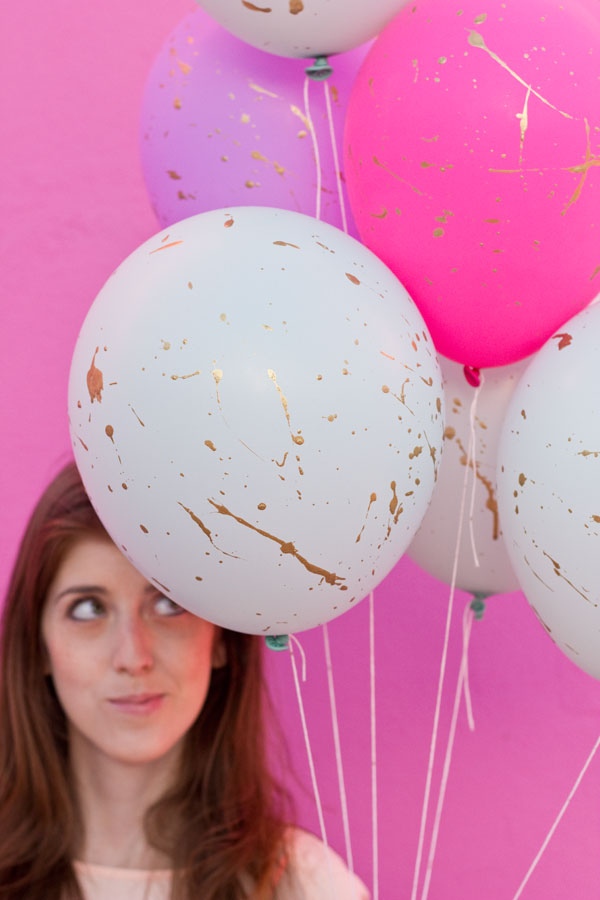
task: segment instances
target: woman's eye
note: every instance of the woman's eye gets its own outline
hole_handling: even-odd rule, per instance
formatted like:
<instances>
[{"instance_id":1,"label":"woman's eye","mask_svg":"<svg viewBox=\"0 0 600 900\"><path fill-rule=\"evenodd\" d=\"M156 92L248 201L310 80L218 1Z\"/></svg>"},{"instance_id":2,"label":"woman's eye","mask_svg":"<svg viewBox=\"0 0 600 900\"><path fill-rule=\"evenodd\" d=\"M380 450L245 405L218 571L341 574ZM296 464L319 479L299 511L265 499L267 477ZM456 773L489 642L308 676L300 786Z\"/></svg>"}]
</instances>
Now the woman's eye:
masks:
<instances>
[{"instance_id":1,"label":"woman's eye","mask_svg":"<svg viewBox=\"0 0 600 900\"><path fill-rule=\"evenodd\" d=\"M101 602L93 598L83 598L74 602L70 607L68 612L69 618L79 621L91 621L101 617L104 613L104 608Z\"/></svg>"},{"instance_id":2,"label":"woman's eye","mask_svg":"<svg viewBox=\"0 0 600 900\"><path fill-rule=\"evenodd\" d=\"M155 611L161 616L177 616L186 612L185 610L168 597L164 596L159 596L155 602Z\"/></svg>"}]
</instances>

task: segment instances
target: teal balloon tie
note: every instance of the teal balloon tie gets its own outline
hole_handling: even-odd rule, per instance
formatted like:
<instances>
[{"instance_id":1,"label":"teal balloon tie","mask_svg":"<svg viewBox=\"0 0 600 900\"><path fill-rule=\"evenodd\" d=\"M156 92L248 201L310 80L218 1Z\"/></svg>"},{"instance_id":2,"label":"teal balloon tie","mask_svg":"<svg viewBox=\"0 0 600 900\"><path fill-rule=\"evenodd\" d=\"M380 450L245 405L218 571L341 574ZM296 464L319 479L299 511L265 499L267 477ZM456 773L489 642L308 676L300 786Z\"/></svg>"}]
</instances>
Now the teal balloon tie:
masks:
<instances>
[{"instance_id":1,"label":"teal balloon tie","mask_svg":"<svg viewBox=\"0 0 600 900\"><path fill-rule=\"evenodd\" d=\"M288 649L289 643L289 637L286 633L282 635L269 635L265 636L265 643L268 648L275 651L283 651Z\"/></svg>"},{"instance_id":2,"label":"teal balloon tie","mask_svg":"<svg viewBox=\"0 0 600 900\"><path fill-rule=\"evenodd\" d=\"M470 607L474 614L474 618L477 620L482 620L486 606L485 601L490 595L484 592L473 592L473 599L470 605Z\"/></svg>"},{"instance_id":3,"label":"teal balloon tie","mask_svg":"<svg viewBox=\"0 0 600 900\"><path fill-rule=\"evenodd\" d=\"M333 70L326 56L316 56L314 63L306 68L305 72L308 77L316 81L323 81L330 77L333 71Z\"/></svg>"}]
</instances>

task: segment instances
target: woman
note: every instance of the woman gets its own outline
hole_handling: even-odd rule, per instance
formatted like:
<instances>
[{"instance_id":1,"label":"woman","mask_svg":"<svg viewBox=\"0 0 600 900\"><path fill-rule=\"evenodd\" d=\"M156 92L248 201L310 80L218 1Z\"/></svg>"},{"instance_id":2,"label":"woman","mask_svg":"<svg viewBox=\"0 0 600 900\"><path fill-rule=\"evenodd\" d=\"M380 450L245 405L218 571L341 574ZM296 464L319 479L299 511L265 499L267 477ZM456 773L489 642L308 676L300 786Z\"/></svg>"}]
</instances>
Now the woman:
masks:
<instances>
[{"instance_id":1,"label":"woman","mask_svg":"<svg viewBox=\"0 0 600 900\"><path fill-rule=\"evenodd\" d=\"M365 887L315 837L286 825L287 798L266 766L260 637L223 630L183 610L144 579L108 537L90 504L74 464L69 464L48 487L32 515L18 554L3 613L0 682L0 898L43 900L138 900L236 900L365 899Z\"/></svg>"}]
</instances>

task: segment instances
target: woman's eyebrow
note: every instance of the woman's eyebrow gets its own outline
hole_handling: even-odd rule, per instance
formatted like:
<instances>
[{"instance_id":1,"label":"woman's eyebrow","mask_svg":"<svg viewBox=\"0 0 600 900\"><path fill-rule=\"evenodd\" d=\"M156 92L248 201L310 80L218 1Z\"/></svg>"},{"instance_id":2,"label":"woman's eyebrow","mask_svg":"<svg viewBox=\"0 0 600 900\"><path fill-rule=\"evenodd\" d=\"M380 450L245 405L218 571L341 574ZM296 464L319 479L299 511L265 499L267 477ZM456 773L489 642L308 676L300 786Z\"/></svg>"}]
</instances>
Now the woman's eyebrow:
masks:
<instances>
[{"instance_id":1,"label":"woman's eyebrow","mask_svg":"<svg viewBox=\"0 0 600 900\"><path fill-rule=\"evenodd\" d=\"M69 587L60 592L55 598L55 602L59 600L63 597L71 593L95 593L106 594L107 592L106 588L98 585L78 585Z\"/></svg>"}]
</instances>

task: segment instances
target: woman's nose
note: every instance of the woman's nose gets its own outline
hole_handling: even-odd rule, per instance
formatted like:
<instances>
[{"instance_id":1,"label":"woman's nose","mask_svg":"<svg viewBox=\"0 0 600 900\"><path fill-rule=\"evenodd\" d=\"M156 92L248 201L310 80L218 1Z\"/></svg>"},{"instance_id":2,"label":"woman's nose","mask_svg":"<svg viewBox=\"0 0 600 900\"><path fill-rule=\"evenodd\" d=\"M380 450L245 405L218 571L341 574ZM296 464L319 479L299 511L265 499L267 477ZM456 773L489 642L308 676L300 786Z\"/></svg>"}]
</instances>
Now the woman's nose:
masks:
<instances>
[{"instance_id":1,"label":"woman's nose","mask_svg":"<svg viewBox=\"0 0 600 900\"><path fill-rule=\"evenodd\" d=\"M113 664L116 670L137 674L149 670L153 667L154 660L152 636L149 627L140 617L136 616L123 620L115 625L113 657Z\"/></svg>"}]
</instances>

